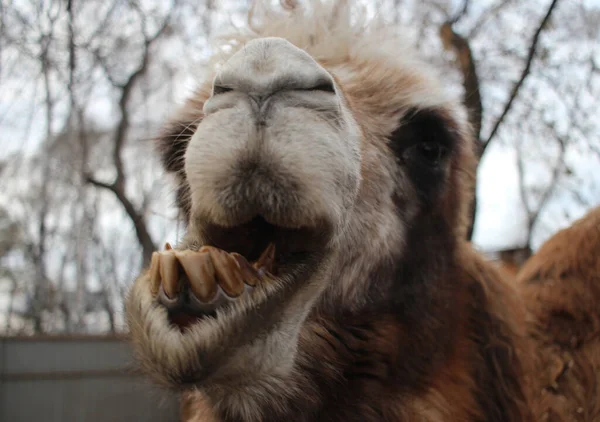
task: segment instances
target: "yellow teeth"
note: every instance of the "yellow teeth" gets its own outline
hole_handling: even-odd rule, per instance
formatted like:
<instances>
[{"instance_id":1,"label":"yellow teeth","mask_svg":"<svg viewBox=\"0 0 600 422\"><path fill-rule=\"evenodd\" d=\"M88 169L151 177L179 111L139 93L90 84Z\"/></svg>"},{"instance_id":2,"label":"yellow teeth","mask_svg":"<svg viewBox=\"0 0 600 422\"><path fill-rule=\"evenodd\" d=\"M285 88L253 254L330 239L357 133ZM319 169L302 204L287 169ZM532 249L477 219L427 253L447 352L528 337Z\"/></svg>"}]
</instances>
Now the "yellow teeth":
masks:
<instances>
[{"instance_id":1,"label":"yellow teeth","mask_svg":"<svg viewBox=\"0 0 600 422\"><path fill-rule=\"evenodd\" d=\"M253 265L254 268L259 271L262 269L267 273L274 273L275 253L275 243L270 243L265 250L264 250L259 258Z\"/></svg>"},{"instance_id":2,"label":"yellow teeth","mask_svg":"<svg viewBox=\"0 0 600 422\"><path fill-rule=\"evenodd\" d=\"M240 295L244 292L244 285L241 272L236 260L228 253L222 250L215 248L211 248L209 252L214 265L219 286L223 289L228 296L232 297L236 297Z\"/></svg>"},{"instance_id":3,"label":"yellow teeth","mask_svg":"<svg viewBox=\"0 0 600 422\"><path fill-rule=\"evenodd\" d=\"M237 253L229 253L223 250L210 246L203 246L199 251L185 250L175 250L167 241L164 251L153 253L149 272L150 289L153 296L157 296L161 302L168 302L169 310L193 306L204 312L209 307L217 307L227 302L226 297L232 300L246 293L246 286L256 287L260 282L266 282L275 278L272 274L275 264L275 247L273 243L269 244L257 261L251 264L241 255ZM198 301L186 300L186 296L181 294L186 288ZM159 293L161 286L164 293Z\"/></svg>"},{"instance_id":4,"label":"yellow teeth","mask_svg":"<svg viewBox=\"0 0 600 422\"><path fill-rule=\"evenodd\" d=\"M180 271L177 259L174 250L168 250L160 254L160 258L159 271L165 293L171 299L175 298L179 293L181 287L179 281L180 275Z\"/></svg>"},{"instance_id":5,"label":"yellow teeth","mask_svg":"<svg viewBox=\"0 0 600 422\"><path fill-rule=\"evenodd\" d=\"M241 255L237 253L232 253L231 256L236 260L241 272L244 282L248 285L253 287L257 285L259 281L258 273L254 267L250 265L246 259Z\"/></svg>"},{"instance_id":6,"label":"yellow teeth","mask_svg":"<svg viewBox=\"0 0 600 422\"><path fill-rule=\"evenodd\" d=\"M196 297L203 302L208 302L216 296L217 292L217 286L215 278L215 269L211 260L209 252L204 251L200 252L184 251L176 255L187 277L191 290Z\"/></svg>"},{"instance_id":7,"label":"yellow teeth","mask_svg":"<svg viewBox=\"0 0 600 422\"><path fill-rule=\"evenodd\" d=\"M159 294L158 293L161 281L159 270L160 260L160 255L157 251L152 254L151 262L150 275L151 291L153 295Z\"/></svg>"}]
</instances>

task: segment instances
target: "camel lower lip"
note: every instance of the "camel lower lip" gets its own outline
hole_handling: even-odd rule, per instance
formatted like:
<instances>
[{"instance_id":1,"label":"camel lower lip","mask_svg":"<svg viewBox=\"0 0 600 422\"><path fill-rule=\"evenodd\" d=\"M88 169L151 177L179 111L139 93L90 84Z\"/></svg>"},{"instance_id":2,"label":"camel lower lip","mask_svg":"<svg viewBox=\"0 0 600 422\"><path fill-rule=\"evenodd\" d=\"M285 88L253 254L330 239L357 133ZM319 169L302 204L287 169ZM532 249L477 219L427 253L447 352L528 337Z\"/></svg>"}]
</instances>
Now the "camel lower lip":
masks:
<instances>
[{"instance_id":1,"label":"camel lower lip","mask_svg":"<svg viewBox=\"0 0 600 422\"><path fill-rule=\"evenodd\" d=\"M192 314L184 312L176 312L178 313L173 313L169 315L169 319L172 324L183 330L203 320L205 316L199 316ZM209 316L214 316L214 312L213 315L206 315Z\"/></svg>"}]
</instances>

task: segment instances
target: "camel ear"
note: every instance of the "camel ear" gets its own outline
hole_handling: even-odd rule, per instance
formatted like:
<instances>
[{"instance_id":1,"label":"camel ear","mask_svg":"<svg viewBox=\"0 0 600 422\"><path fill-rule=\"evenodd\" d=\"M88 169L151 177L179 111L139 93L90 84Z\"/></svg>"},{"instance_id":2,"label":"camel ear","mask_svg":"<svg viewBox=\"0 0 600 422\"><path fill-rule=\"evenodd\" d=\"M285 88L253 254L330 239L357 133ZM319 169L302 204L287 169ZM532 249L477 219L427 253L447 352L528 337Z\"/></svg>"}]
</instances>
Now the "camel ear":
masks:
<instances>
[{"instance_id":1,"label":"camel ear","mask_svg":"<svg viewBox=\"0 0 600 422\"><path fill-rule=\"evenodd\" d=\"M171 118L163 127L156 139L156 148L160 156L163 167L166 172L174 175L177 183L176 194L176 199L178 207L183 214L185 221L188 221L190 212L189 193L189 187L185 173L185 155L189 141L195 132L203 117L203 105L204 101L199 99L202 96L198 93L189 99L184 104Z\"/></svg>"}]
</instances>

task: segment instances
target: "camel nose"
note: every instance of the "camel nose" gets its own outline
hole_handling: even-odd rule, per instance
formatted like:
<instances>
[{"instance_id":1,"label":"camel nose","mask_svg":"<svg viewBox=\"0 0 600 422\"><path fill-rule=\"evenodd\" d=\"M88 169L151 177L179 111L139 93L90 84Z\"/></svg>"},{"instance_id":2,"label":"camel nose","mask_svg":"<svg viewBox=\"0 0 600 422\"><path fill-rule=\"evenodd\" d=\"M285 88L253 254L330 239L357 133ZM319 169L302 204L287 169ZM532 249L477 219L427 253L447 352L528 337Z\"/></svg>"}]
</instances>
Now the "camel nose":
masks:
<instances>
[{"instance_id":1,"label":"camel nose","mask_svg":"<svg viewBox=\"0 0 600 422\"><path fill-rule=\"evenodd\" d=\"M295 228L320 224L321 220L335 220L328 202L338 187L346 182L346 173L354 184L356 174L354 166L347 172L348 160L353 165L358 154L359 132L346 105L342 90L337 87L334 77L306 52L281 38L260 38L248 42L221 65L214 79L212 95L204 102L202 120L187 147L185 155L186 176L191 190L194 212L199 218L223 226L237 226L258 216L271 224Z\"/></svg>"},{"instance_id":2,"label":"camel nose","mask_svg":"<svg viewBox=\"0 0 600 422\"><path fill-rule=\"evenodd\" d=\"M323 68L308 54L284 39L271 37L253 40L248 43L228 60L214 79L212 97L231 91L245 93L255 100L263 100L279 92L286 91L322 91L335 93L334 82L330 74Z\"/></svg>"}]
</instances>

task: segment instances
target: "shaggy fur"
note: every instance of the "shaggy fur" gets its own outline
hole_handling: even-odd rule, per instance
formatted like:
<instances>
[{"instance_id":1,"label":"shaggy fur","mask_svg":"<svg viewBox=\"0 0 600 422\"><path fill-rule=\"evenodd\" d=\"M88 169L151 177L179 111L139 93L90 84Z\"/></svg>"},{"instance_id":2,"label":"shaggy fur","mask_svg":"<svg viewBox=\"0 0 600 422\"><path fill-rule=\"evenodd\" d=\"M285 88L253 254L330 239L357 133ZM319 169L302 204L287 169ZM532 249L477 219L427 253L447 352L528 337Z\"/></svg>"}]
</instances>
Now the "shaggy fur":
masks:
<instances>
[{"instance_id":1,"label":"shaggy fur","mask_svg":"<svg viewBox=\"0 0 600 422\"><path fill-rule=\"evenodd\" d=\"M215 238L213 224L233 230L257 212L271 223L302 232L283 239L309 248L289 255L280 279L236 300L232 305L182 331L170 324L167 312L151 294L147 270L136 280L127 302L128 321L137 355L144 370L161 384L183 391L186 415L193 421L529 421L540 413L531 376L535 364L525 332L524 306L514 287L464 242L474 171L473 141L462 105L446 93L428 66L418 60L398 32L374 22L360 22L361 10L345 1L326 3L312 1L307 8L293 7L279 9L260 4L251 13L248 28L221 40L220 49L191 98L166 126L159 143L166 170L177 176L179 204L188 222L186 237L176 248L197 250L204 244L215 242L230 246L243 239Z\"/></svg>"},{"instance_id":2,"label":"shaggy fur","mask_svg":"<svg viewBox=\"0 0 600 422\"><path fill-rule=\"evenodd\" d=\"M555 421L600 421L600 207L596 207L570 227L555 234L526 263L518 274L519 287L527 306L528 315L527 328L537 347L540 360L539 387L545 402L544 420Z\"/></svg>"}]
</instances>

